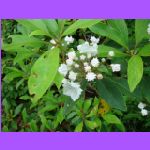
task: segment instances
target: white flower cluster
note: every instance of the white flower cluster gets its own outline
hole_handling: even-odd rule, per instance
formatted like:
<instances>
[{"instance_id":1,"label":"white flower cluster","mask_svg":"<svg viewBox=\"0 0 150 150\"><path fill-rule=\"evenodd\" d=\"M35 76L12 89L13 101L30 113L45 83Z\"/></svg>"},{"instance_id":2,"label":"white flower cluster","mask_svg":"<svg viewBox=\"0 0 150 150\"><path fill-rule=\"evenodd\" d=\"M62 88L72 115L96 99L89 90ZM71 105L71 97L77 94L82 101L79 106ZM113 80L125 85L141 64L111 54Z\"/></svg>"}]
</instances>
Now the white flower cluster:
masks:
<instances>
[{"instance_id":1,"label":"white flower cluster","mask_svg":"<svg viewBox=\"0 0 150 150\"><path fill-rule=\"evenodd\" d=\"M142 116L147 116L148 114L148 110L145 109L146 105L145 103L140 102L138 105L138 107L141 111Z\"/></svg>"},{"instance_id":2,"label":"white flower cluster","mask_svg":"<svg viewBox=\"0 0 150 150\"><path fill-rule=\"evenodd\" d=\"M79 83L83 78L85 79L89 82L93 81L96 79L100 80L103 79L103 75L98 71L98 67L100 67L102 61L102 63L105 63L107 59L103 58L101 59L101 63L100 60L99 60L96 55L98 54L98 46L99 38L95 38L94 36L91 36L90 42L87 42L87 41L77 46L77 51L75 52L74 50L69 52L66 54L67 58L65 63L61 64L58 70L60 74L64 75L64 79L62 83L63 89L63 94L69 96L74 100L76 100L80 97L82 90ZM121 67L120 68L120 64L112 64L111 67L113 72L115 72L120 71ZM68 43L67 44L73 43L74 39L73 40L72 36L66 36L64 40ZM109 51L108 53L109 57L113 57L115 55L114 51Z\"/></svg>"}]
</instances>

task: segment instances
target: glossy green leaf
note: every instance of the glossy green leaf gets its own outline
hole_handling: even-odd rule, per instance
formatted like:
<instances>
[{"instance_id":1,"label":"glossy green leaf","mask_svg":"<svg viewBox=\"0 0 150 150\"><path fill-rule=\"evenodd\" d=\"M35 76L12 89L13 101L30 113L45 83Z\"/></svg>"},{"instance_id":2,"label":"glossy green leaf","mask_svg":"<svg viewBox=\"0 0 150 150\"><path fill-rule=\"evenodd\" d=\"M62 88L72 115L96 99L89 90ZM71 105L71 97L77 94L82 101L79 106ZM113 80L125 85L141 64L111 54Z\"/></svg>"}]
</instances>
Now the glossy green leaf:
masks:
<instances>
[{"instance_id":1,"label":"glossy green leaf","mask_svg":"<svg viewBox=\"0 0 150 150\"><path fill-rule=\"evenodd\" d=\"M89 100L85 100L83 107L83 108L84 113L87 113L91 105L91 102L93 101Z\"/></svg>"},{"instance_id":2,"label":"glossy green leaf","mask_svg":"<svg viewBox=\"0 0 150 150\"><path fill-rule=\"evenodd\" d=\"M17 20L17 22L24 26L32 31L36 30L40 30L42 32L46 34L44 35L49 35L49 32L46 25L43 20L39 19L31 19L33 20L25 19L27 20L24 19L22 20Z\"/></svg>"},{"instance_id":3,"label":"glossy green leaf","mask_svg":"<svg viewBox=\"0 0 150 150\"><path fill-rule=\"evenodd\" d=\"M98 123L93 120L92 121L86 120L85 120L85 125L89 128L93 130L94 129L98 127L100 125L96 124Z\"/></svg>"},{"instance_id":4,"label":"glossy green leaf","mask_svg":"<svg viewBox=\"0 0 150 150\"><path fill-rule=\"evenodd\" d=\"M76 132L81 132L83 128L83 122L81 122L76 126L75 131Z\"/></svg>"},{"instance_id":5,"label":"glossy green leaf","mask_svg":"<svg viewBox=\"0 0 150 150\"><path fill-rule=\"evenodd\" d=\"M138 18L135 22L135 31L136 45L138 45L143 39L147 39L148 42L149 36L147 32L148 25L150 22L149 20L139 19Z\"/></svg>"},{"instance_id":6,"label":"glossy green leaf","mask_svg":"<svg viewBox=\"0 0 150 150\"><path fill-rule=\"evenodd\" d=\"M143 62L140 56L134 55L136 56L132 56L128 62L128 71L127 69L128 73L127 71L128 75L128 81L129 87L131 92L133 92L136 87L140 82L142 78L143 74Z\"/></svg>"},{"instance_id":7,"label":"glossy green leaf","mask_svg":"<svg viewBox=\"0 0 150 150\"><path fill-rule=\"evenodd\" d=\"M101 80L97 80L96 83L97 90L100 97L106 100L109 105L113 108L119 109L125 111L126 111L126 107L125 102L124 100L121 92L115 83L114 83L109 79L106 78L105 80L105 78Z\"/></svg>"},{"instance_id":8,"label":"glossy green leaf","mask_svg":"<svg viewBox=\"0 0 150 150\"><path fill-rule=\"evenodd\" d=\"M64 32L63 35L69 35L76 31L78 29L82 29L91 27L93 25L98 23L99 21L100 23L100 20L96 20L86 19L81 19L79 20L78 20L67 28Z\"/></svg>"},{"instance_id":9,"label":"glossy green leaf","mask_svg":"<svg viewBox=\"0 0 150 150\"><path fill-rule=\"evenodd\" d=\"M55 77L54 82L56 85L58 89L60 89L62 82L62 81L64 78L58 71Z\"/></svg>"},{"instance_id":10,"label":"glossy green leaf","mask_svg":"<svg viewBox=\"0 0 150 150\"><path fill-rule=\"evenodd\" d=\"M127 49L128 49L128 33L125 21L121 20L110 20L112 21L108 21L108 24L100 23L99 23L95 25L90 27L90 29L92 32L101 36L105 36L113 40Z\"/></svg>"},{"instance_id":11,"label":"glossy green leaf","mask_svg":"<svg viewBox=\"0 0 150 150\"><path fill-rule=\"evenodd\" d=\"M114 57L125 57L129 56L129 55L125 53L120 50L109 46L103 45L99 45L98 49L99 57L108 57L108 52L110 51L114 51L115 54Z\"/></svg>"},{"instance_id":12,"label":"glossy green leaf","mask_svg":"<svg viewBox=\"0 0 150 150\"><path fill-rule=\"evenodd\" d=\"M146 45L143 47L139 49L139 51L138 55L143 56L150 56L150 44L149 44L147 45Z\"/></svg>"},{"instance_id":13,"label":"glossy green leaf","mask_svg":"<svg viewBox=\"0 0 150 150\"><path fill-rule=\"evenodd\" d=\"M20 112L21 114L21 110L23 106L23 104L19 104L16 108L14 114L14 116L17 116Z\"/></svg>"},{"instance_id":14,"label":"glossy green leaf","mask_svg":"<svg viewBox=\"0 0 150 150\"><path fill-rule=\"evenodd\" d=\"M121 124L121 123L120 119L116 116L111 114L107 114L103 116L103 119L109 124Z\"/></svg>"},{"instance_id":15,"label":"glossy green leaf","mask_svg":"<svg viewBox=\"0 0 150 150\"><path fill-rule=\"evenodd\" d=\"M54 48L53 50L45 52L35 63L32 67L31 70L31 74L28 81L28 85L30 94L33 96L32 102L35 103L41 98L46 91L51 85L53 81L54 80L58 69L59 63L59 50L58 48Z\"/></svg>"},{"instance_id":16,"label":"glossy green leaf","mask_svg":"<svg viewBox=\"0 0 150 150\"><path fill-rule=\"evenodd\" d=\"M36 120L31 120L30 125L31 129L33 132L37 132L38 130L37 123L36 125Z\"/></svg>"},{"instance_id":17,"label":"glossy green leaf","mask_svg":"<svg viewBox=\"0 0 150 150\"><path fill-rule=\"evenodd\" d=\"M10 36L12 39L12 43L10 44L2 44L2 49L6 51L19 51L21 46L26 46L26 47L28 46L34 48L38 48L46 44L47 43L37 38L25 35L12 35Z\"/></svg>"},{"instance_id":18,"label":"glossy green leaf","mask_svg":"<svg viewBox=\"0 0 150 150\"><path fill-rule=\"evenodd\" d=\"M6 75L3 79L4 81L8 83L15 79L15 78L19 77L23 77L24 73L21 71L17 69L16 69L14 70L13 70Z\"/></svg>"}]
</instances>

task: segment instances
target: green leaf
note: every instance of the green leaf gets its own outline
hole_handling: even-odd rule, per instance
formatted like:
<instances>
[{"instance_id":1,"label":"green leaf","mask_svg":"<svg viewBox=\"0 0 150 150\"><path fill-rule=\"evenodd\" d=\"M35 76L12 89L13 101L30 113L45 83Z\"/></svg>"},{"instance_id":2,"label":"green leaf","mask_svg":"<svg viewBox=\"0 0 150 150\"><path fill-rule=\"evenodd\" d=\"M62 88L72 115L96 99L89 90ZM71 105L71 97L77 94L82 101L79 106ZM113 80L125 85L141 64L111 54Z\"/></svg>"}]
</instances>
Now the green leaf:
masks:
<instances>
[{"instance_id":1,"label":"green leaf","mask_svg":"<svg viewBox=\"0 0 150 150\"><path fill-rule=\"evenodd\" d=\"M27 116L28 118L27 112L25 107L22 112L22 118L24 123L27 123Z\"/></svg>"},{"instance_id":2,"label":"green leaf","mask_svg":"<svg viewBox=\"0 0 150 150\"><path fill-rule=\"evenodd\" d=\"M83 109L84 113L88 113L89 107L90 109L91 103L93 101L89 100L86 100L84 103Z\"/></svg>"},{"instance_id":3,"label":"green leaf","mask_svg":"<svg viewBox=\"0 0 150 150\"><path fill-rule=\"evenodd\" d=\"M31 74L28 81L28 85L30 94L34 96L32 100L33 103L36 103L43 95L51 85L53 81L55 78L59 64L59 50L58 48L54 48L53 50L45 52L35 63L32 67L31 70Z\"/></svg>"},{"instance_id":4,"label":"green leaf","mask_svg":"<svg viewBox=\"0 0 150 150\"><path fill-rule=\"evenodd\" d=\"M42 114L48 111L51 111L57 108L57 105L51 104L52 105L48 105L43 108L39 110L39 114Z\"/></svg>"},{"instance_id":5,"label":"green leaf","mask_svg":"<svg viewBox=\"0 0 150 150\"><path fill-rule=\"evenodd\" d=\"M99 126L96 121L92 120L93 121L85 120L85 125L89 128L93 130L94 129L98 127Z\"/></svg>"},{"instance_id":6,"label":"green leaf","mask_svg":"<svg viewBox=\"0 0 150 150\"><path fill-rule=\"evenodd\" d=\"M31 120L30 125L32 131L34 132L38 132L38 128L35 120Z\"/></svg>"},{"instance_id":7,"label":"green leaf","mask_svg":"<svg viewBox=\"0 0 150 150\"><path fill-rule=\"evenodd\" d=\"M16 116L20 113L23 106L23 104L19 104L16 108L15 111L14 116Z\"/></svg>"},{"instance_id":8,"label":"green leaf","mask_svg":"<svg viewBox=\"0 0 150 150\"><path fill-rule=\"evenodd\" d=\"M67 28L63 34L64 35L69 35L76 31L78 29L82 29L91 27L93 25L98 23L99 21L100 23L100 20L96 20L92 19L94 20L88 19L81 19L79 20L78 20Z\"/></svg>"},{"instance_id":9,"label":"green leaf","mask_svg":"<svg viewBox=\"0 0 150 150\"><path fill-rule=\"evenodd\" d=\"M64 109L62 107L57 114L56 120L61 124L61 123L64 119Z\"/></svg>"},{"instance_id":10,"label":"green leaf","mask_svg":"<svg viewBox=\"0 0 150 150\"><path fill-rule=\"evenodd\" d=\"M139 48L139 52L138 55L143 56L150 56L150 44L149 44L147 45L146 45L140 49Z\"/></svg>"},{"instance_id":11,"label":"green leaf","mask_svg":"<svg viewBox=\"0 0 150 150\"><path fill-rule=\"evenodd\" d=\"M34 30L36 31L32 31L30 34L30 36L39 35L45 35L45 32L44 32L40 30Z\"/></svg>"},{"instance_id":12,"label":"green leaf","mask_svg":"<svg viewBox=\"0 0 150 150\"><path fill-rule=\"evenodd\" d=\"M143 62L140 56L134 55L136 56L132 56L128 62L128 68L127 72L128 76L128 81L129 87L131 92L133 92L136 87L140 82L142 78L143 74Z\"/></svg>"},{"instance_id":13,"label":"green leaf","mask_svg":"<svg viewBox=\"0 0 150 150\"><path fill-rule=\"evenodd\" d=\"M109 124L122 124L120 120L117 116L111 114L107 114L103 116L103 119Z\"/></svg>"},{"instance_id":14,"label":"green leaf","mask_svg":"<svg viewBox=\"0 0 150 150\"><path fill-rule=\"evenodd\" d=\"M108 57L108 52L110 51L114 51L115 54L114 57L125 57L129 56L129 55L125 53L118 49L108 46L101 44L103 45L99 45L98 47L99 57Z\"/></svg>"},{"instance_id":15,"label":"green leaf","mask_svg":"<svg viewBox=\"0 0 150 150\"><path fill-rule=\"evenodd\" d=\"M49 32L47 27L43 20L39 19L34 19L30 20L26 19L27 20L17 20L17 22L18 22L22 25L31 30L31 31L38 30L46 34L43 35L48 35L49 37Z\"/></svg>"},{"instance_id":16,"label":"green leaf","mask_svg":"<svg viewBox=\"0 0 150 150\"><path fill-rule=\"evenodd\" d=\"M83 122L81 122L76 126L75 131L76 132L81 132L83 128Z\"/></svg>"},{"instance_id":17,"label":"green leaf","mask_svg":"<svg viewBox=\"0 0 150 150\"><path fill-rule=\"evenodd\" d=\"M47 19L43 20L43 21L47 27L47 28L49 32L52 37L57 37L58 36L59 28L59 27L55 19Z\"/></svg>"},{"instance_id":18,"label":"green leaf","mask_svg":"<svg viewBox=\"0 0 150 150\"><path fill-rule=\"evenodd\" d=\"M96 86L98 91L99 96L107 101L108 104L113 108L119 109L123 111L126 111L126 107L125 102L122 95L120 90L118 88L116 84L109 79L107 77L105 80L105 78L101 80L97 80L96 82Z\"/></svg>"},{"instance_id":19,"label":"green leaf","mask_svg":"<svg viewBox=\"0 0 150 150\"><path fill-rule=\"evenodd\" d=\"M40 115L40 118L43 126L50 130L51 129L50 125L47 120L45 116L44 115Z\"/></svg>"},{"instance_id":20,"label":"green leaf","mask_svg":"<svg viewBox=\"0 0 150 150\"><path fill-rule=\"evenodd\" d=\"M19 64L24 60L29 58L30 57L34 54L34 52L28 49L24 48L23 47L24 51L22 50L17 52L17 54L15 58L14 59L14 64L18 63Z\"/></svg>"},{"instance_id":21,"label":"green leaf","mask_svg":"<svg viewBox=\"0 0 150 150\"><path fill-rule=\"evenodd\" d=\"M128 49L128 32L125 21L123 20L110 20L109 19L108 24L100 23L90 27L90 29L92 32L101 36L105 36L113 40L127 49Z\"/></svg>"},{"instance_id":22,"label":"green leaf","mask_svg":"<svg viewBox=\"0 0 150 150\"><path fill-rule=\"evenodd\" d=\"M60 89L62 82L62 81L64 77L58 72L57 73L55 77L54 82L56 85L58 89Z\"/></svg>"},{"instance_id":23,"label":"green leaf","mask_svg":"<svg viewBox=\"0 0 150 150\"><path fill-rule=\"evenodd\" d=\"M108 22L112 27L113 28L114 28L120 32L124 38L125 42L128 43L128 30L127 25L125 21L126 20L120 19L116 19L118 20L112 19L114 20L108 20Z\"/></svg>"},{"instance_id":24,"label":"green leaf","mask_svg":"<svg viewBox=\"0 0 150 150\"><path fill-rule=\"evenodd\" d=\"M144 39L148 39L149 37L148 33L147 32L148 25L150 22L150 20L146 20L140 19L141 20L136 20L135 23L135 31L136 45L137 45Z\"/></svg>"},{"instance_id":25,"label":"green leaf","mask_svg":"<svg viewBox=\"0 0 150 150\"><path fill-rule=\"evenodd\" d=\"M24 73L21 71L17 69L16 69L12 71L7 74L6 75L3 79L4 81L8 83L15 79L15 78L19 77L23 77Z\"/></svg>"},{"instance_id":26,"label":"green leaf","mask_svg":"<svg viewBox=\"0 0 150 150\"><path fill-rule=\"evenodd\" d=\"M14 51L18 51L22 48L19 47L24 46L28 46L34 48L38 48L46 44L47 43L37 38L25 35L12 35L10 36L12 39L12 43L10 44L2 44L2 49L5 51L12 51L16 52Z\"/></svg>"}]
</instances>

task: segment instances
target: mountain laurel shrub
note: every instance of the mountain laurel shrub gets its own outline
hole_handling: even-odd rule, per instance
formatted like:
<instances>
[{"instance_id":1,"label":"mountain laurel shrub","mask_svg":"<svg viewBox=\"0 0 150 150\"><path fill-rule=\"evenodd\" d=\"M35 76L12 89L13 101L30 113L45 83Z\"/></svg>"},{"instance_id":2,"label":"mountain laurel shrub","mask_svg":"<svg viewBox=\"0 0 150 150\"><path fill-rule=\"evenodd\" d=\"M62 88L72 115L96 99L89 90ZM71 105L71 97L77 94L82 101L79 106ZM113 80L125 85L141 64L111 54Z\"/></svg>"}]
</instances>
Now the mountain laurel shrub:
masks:
<instances>
[{"instance_id":1,"label":"mountain laurel shrub","mask_svg":"<svg viewBox=\"0 0 150 150\"><path fill-rule=\"evenodd\" d=\"M150 127L149 110L150 112L150 24L150 20L122 20L82 19L70 20L52 19L21 19L17 20L2 20L2 111L2 130L5 131L56 131L69 132L73 131L77 132L86 131L149 131Z\"/></svg>"}]
</instances>

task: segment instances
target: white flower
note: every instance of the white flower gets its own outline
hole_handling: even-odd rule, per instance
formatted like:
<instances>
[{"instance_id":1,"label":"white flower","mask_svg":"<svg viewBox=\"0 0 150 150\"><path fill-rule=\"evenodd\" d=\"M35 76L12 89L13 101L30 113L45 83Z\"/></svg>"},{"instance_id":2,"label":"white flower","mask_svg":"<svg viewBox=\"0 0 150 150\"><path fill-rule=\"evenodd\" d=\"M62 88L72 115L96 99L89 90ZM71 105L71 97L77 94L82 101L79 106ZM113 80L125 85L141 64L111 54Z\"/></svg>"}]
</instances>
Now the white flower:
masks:
<instances>
[{"instance_id":1,"label":"white flower","mask_svg":"<svg viewBox=\"0 0 150 150\"><path fill-rule=\"evenodd\" d=\"M56 43L56 42L53 38L52 40L51 38L50 43L55 45Z\"/></svg>"},{"instance_id":2,"label":"white flower","mask_svg":"<svg viewBox=\"0 0 150 150\"><path fill-rule=\"evenodd\" d=\"M80 58L80 60L85 60L86 56L85 55L81 55Z\"/></svg>"},{"instance_id":3,"label":"white flower","mask_svg":"<svg viewBox=\"0 0 150 150\"><path fill-rule=\"evenodd\" d=\"M91 39L90 39L92 43L93 44L97 44L99 42L99 38L95 38L94 36L91 36Z\"/></svg>"},{"instance_id":4,"label":"white flower","mask_svg":"<svg viewBox=\"0 0 150 150\"><path fill-rule=\"evenodd\" d=\"M98 59L99 58L93 58L91 61L91 65L94 67L98 67L99 63L100 63Z\"/></svg>"},{"instance_id":5,"label":"white flower","mask_svg":"<svg viewBox=\"0 0 150 150\"><path fill-rule=\"evenodd\" d=\"M88 52L87 57L89 60L92 56L92 54L90 53L89 54Z\"/></svg>"},{"instance_id":6,"label":"white flower","mask_svg":"<svg viewBox=\"0 0 150 150\"><path fill-rule=\"evenodd\" d=\"M82 44L77 46L77 50L81 53L85 53L89 54L89 53L93 56L95 56L97 54L97 50L98 48L97 44L90 45L89 42L86 42Z\"/></svg>"},{"instance_id":7,"label":"white flower","mask_svg":"<svg viewBox=\"0 0 150 150\"><path fill-rule=\"evenodd\" d=\"M148 115L148 111L146 109L142 109L141 112L142 116L144 116Z\"/></svg>"},{"instance_id":8,"label":"white flower","mask_svg":"<svg viewBox=\"0 0 150 150\"><path fill-rule=\"evenodd\" d=\"M115 55L114 51L109 51L108 54L108 56L113 57Z\"/></svg>"},{"instance_id":9,"label":"white flower","mask_svg":"<svg viewBox=\"0 0 150 150\"><path fill-rule=\"evenodd\" d=\"M63 85L64 84L68 82L68 80L64 78L62 81Z\"/></svg>"},{"instance_id":10,"label":"white flower","mask_svg":"<svg viewBox=\"0 0 150 150\"><path fill-rule=\"evenodd\" d=\"M121 65L119 64L112 64L110 65L111 67L113 72L119 72L121 69Z\"/></svg>"},{"instance_id":11,"label":"white flower","mask_svg":"<svg viewBox=\"0 0 150 150\"><path fill-rule=\"evenodd\" d=\"M63 85L63 93L64 95L69 96L75 101L75 100L79 99L80 95L81 95L82 89L80 88L80 84L78 83L72 82L68 82L64 84Z\"/></svg>"},{"instance_id":12,"label":"white flower","mask_svg":"<svg viewBox=\"0 0 150 150\"><path fill-rule=\"evenodd\" d=\"M73 81L75 81L77 76L77 73L76 73L72 71L70 71L68 78Z\"/></svg>"},{"instance_id":13,"label":"white flower","mask_svg":"<svg viewBox=\"0 0 150 150\"><path fill-rule=\"evenodd\" d=\"M90 72L91 71L91 67L89 66L85 66L84 68L85 72Z\"/></svg>"},{"instance_id":14,"label":"white flower","mask_svg":"<svg viewBox=\"0 0 150 150\"><path fill-rule=\"evenodd\" d=\"M69 44L74 42L74 38L71 36L66 36L64 39L67 43L68 46Z\"/></svg>"},{"instance_id":15,"label":"white flower","mask_svg":"<svg viewBox=\"0 0 150 150\"><path fill-rule=\"evenodd\" d=\"M72 63L74 63L72 59L67 59L66 62L67 65L70 66L74 64Z\"/></svg>"},{"instance_id":16,"label":"white flower","mask_svg":"<svg viewBox=\"0 0 150 150\"><path fill-rule=\"evenodd\" d=\"M74 59L76 58L76 54L75 51L72 51L67 53L68 58L73 60Z\"/></svg>"},{"instance_id":17,"label":"white flower","mask_svg":"<svg viewBox=\"0 0 150 150\"><path fill-rule=\"evenodd\" d=\"M87 66L89 65L88 62L83 62L85 63L82 65Z\"/></svg>"},{"instance_id":18,"label":"white flower","mask_svg":"<svg viewBox=\"0 0 150 150\"><path fill-rule=\"evenodd\" d=\"M141 102L138 104L138 108L141 109L142 109L147 105Z\"/></svg>"},{"instance_id":19,"label":"white flower","mask_svg":"<svg viewBox=\"0 0 150 150\"><path fill-rule=\"evenodd\" d=\"M59 73L63 75L64 76L66 76L68 72L68 68L66 64L61 64L61 65L58 69Z\"/></svg>"},{"instance_id":20,"label":"white flower","mask_svg":"<svg viewBox=\"0 0 150 150\"><path fill-rule=\"evenodd\" d=\"M79 65L77 64L73 65L76 67L74 68L79 68Z\"/></svg>"},{"instance_id":21,"label":"white flower","mask_svg":"<svg viewBox=\"0 0 150 150\"><path fill-rule=\"evenodd\" d=\"M107 61L105 60L107 59L103 58L100 60L104 63Z\"/></svg>"},{"instance_id":22,"label":"white flower","mask_svg":"<svg viewBox=\"0 0 150 150\"><path fill-rule=\"evenodd\" d=\"M103 75L102 74L98 74L97 77L97 79L101 80L102 78L103 80Z\"/></svg>"},{"instance_id":23,"label":"white flower","mask_svg":"<svg viewBox=\"0 0 150 150\"><path fill-rule=\"evenodd\" d=\"M86 74L86 78L88 81L92 81L96 78L96 74L92 72L90 72Z\"/></svg>"}]
</instances>

